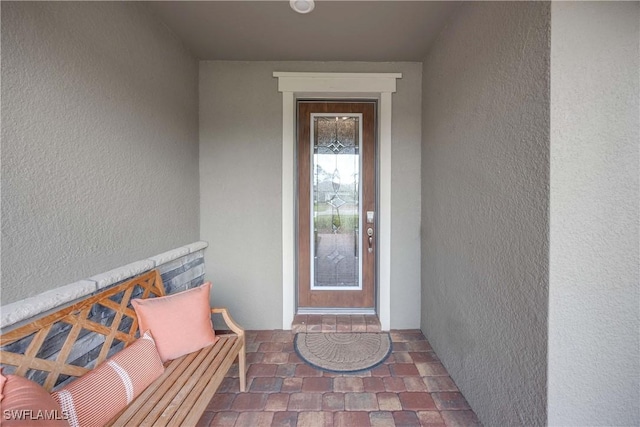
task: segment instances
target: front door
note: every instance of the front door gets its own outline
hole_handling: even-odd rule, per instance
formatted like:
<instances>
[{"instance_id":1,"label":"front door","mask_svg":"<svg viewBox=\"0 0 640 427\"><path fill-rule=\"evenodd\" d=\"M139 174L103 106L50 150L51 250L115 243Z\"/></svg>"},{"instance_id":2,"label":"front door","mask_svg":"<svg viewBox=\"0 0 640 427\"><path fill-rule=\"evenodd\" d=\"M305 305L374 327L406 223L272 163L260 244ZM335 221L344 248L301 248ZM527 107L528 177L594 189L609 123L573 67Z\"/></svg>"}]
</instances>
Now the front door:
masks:
<instances>
[{"instance_id":1,"label":"front door","mask_svg":"<svg viewBox=\"0 0 640 427\"><path fill-rule=\"evenodd\" d=\"M376 228L375 207L375 124L376 102L316 102L298 101L298 227L297 231L298 247L298 310L312 309L318 311L337 309L344 311L359 309L374 309Z\"/></svg>"}]
</instances>

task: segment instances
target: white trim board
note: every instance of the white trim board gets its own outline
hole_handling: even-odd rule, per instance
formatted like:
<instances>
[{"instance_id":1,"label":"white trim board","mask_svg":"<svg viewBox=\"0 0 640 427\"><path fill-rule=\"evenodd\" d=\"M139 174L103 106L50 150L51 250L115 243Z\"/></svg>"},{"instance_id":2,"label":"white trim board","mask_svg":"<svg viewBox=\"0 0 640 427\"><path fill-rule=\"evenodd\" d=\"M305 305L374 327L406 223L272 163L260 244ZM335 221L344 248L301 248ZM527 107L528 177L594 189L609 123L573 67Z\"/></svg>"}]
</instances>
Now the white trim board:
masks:
<instances>
[{"instance_id":1,"label":"white trim board","mask_svg":"<svg viewBox=\"0 0 640 427\"><path fill-rule=\"evenodd\" d=\"M396 92L396 79L402 78L402 73L319 73L297 72L274 72L273 76L278 78L278 90L282 93L283 107L282 186L283 299L283 329L290 330L295 313L296 260L295 219L295 119L296 115L295 102L296 97L354 98L371 97L379 99L379 117L378 166L379 182L378 205L378 248L378 315L382 330L390 330L390 305L391 285L390 281L391 203L391 141L392 93Z\"/></svg>"}]
</instances>

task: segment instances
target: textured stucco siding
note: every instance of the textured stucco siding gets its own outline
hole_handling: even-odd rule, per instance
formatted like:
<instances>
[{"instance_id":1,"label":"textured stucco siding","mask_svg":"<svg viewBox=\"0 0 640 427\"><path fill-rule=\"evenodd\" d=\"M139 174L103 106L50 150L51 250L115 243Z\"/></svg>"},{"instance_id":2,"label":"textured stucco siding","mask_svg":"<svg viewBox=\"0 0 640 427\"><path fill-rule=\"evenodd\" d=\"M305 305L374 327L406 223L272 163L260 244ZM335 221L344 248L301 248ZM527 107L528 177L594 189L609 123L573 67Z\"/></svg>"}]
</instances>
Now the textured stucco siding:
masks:
<instances>
[{"instance_id":1,"label":"textured stucco siding","mask_svg":"<svg viewBox=\"0 0 640 427\"><path fill-rule=\"evenodd\" d=\"M551 47L551 103L550 272L548 399L549 426L640 425L640 256L639 252L640 194L640 2L553 2L552 6Z\"/></svg>"},{"instance_id":2,"label":"textured stucco siding","mask_svg":"<svg viewBox=\"0 0 640 427\"><path fill-rule=\"evenodd\" d=\"M488 426L544 425L546 421L546 380L548 281L549 89L549 42L550 8L549 3L525 2L472 3L461 5L424 60L423 77L422 226L422 329L450 374L483 423Z\"/></svg>"},{"instance_id":3,"label":"textured stucco siding","mask_svg":"<svg viewBox=\"0 0 640 427\"><path fill-rule=\"evenodd\" d=\"M397 91L393 96L391 202L391 328L418 328L420 320L420 150L421 63L262 62L204 61L200 64L200 113L201 239L211 242L206 254L207 277L214 282L213 295L218 304L228 305L243 326L251 329L282 328L282 96L272 75L274 71L357 72L402 72L404 78L397 80Z\"/></svg>"},{"instance_id":4,"label":"textured stucco siding","mask_svg":"<svg viewBox=\"0 0 640 427\"><path fill-rule=\"evenodd\" d=\"M2 2L2 147L2 241L2 304L6 304L199 240L198 115L198 63L167 29L140 4L115 2Z\"/></svg>"}]
</instances>

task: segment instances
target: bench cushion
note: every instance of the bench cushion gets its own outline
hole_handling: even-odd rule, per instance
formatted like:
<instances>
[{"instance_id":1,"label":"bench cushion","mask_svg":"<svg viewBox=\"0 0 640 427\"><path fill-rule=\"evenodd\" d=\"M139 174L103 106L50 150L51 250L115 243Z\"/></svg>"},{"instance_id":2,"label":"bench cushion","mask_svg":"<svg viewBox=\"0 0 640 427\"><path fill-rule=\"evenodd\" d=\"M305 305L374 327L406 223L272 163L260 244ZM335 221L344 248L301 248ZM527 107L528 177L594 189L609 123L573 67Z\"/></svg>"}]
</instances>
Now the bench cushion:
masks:
<instances>
[{"instance_id":1,"label":"bench cushion","mask_svg":"<svg viewBox=\"0 0 640 427\"><path fill-rule=\"evenodd\" d=\"M139 339L91 371L51 395L59 402L63 410L69 414L69 423L72 427L81 426L96 426L103 425L126 406L150 384L164 372L164 367L157 352L152 336L147 332Z\"/></svg>"},{"instance_id":2,"label":"bench cushion","mask_svg":"<svg viewBox=\"0 0 640 427\"><path fill-rule=\"evenodd\" d=\"M211 283L207 282L199 287L162 297L142 299L135 299L131 301L137 316L140 330L150 330L154 337L161 358L163 362L183 356L215 343L216 339L211 320L209 297L210 293Z\"/></svg>"},{"instance_id":3,"label":"bench cushion","mask_svg":"<svg viewBox=\"0 0 640 427\"><path fill-rule=\"evenodd\" d=\"M3 396L0 406L2 413L2 425L7 427L12 426L24 426L24 427L36 425L44 427L68 427L69 425L67 421L63 419L65 415L58 404L42 386L32 381L20 376L7 374L2 392ZM40 417L47 417L43 418L30 419L30 417Z\"/></svg>"},{"instance_id":4,"label":"bench cushion","mask_svg":"<svg viewBox=\"0 0 640 427\"><path fill-rule=\"evenodd\" d=\"M4 387L6 381L6 377L3 375L2 368L0 368L0 401L1 401L3 397L3 393Z\"/></svg>"}]
</instances>

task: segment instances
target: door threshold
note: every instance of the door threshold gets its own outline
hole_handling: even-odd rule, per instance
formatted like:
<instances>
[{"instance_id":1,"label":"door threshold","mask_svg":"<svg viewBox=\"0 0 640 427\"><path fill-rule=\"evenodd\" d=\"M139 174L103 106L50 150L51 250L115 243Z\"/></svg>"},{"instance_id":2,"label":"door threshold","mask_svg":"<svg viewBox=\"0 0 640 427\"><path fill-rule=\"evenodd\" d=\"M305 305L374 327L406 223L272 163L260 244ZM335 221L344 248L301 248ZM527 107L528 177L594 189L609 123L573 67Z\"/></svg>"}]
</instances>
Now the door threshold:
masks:
<instances>
[{"instance_id":1,"label":"door threshold","mask_svg":"<svg viewBox=\"0 0 640 427\"><path fill-rule=\"evenodd\" d=\"M331 315L313 314L307 315L303 314L299 314L294 317L291 330L295 333L328 333L333 332L346 333L381 332L381 325L377 315L363 315L359 314L353 315Z\"/></svg>"},{"instance_id":2,"label":"door threshold","mask_svg":"<svg viewBox=\"0 0 640 427\"><path fill-rule=\"evenodd\" d=\"M375 309L373 308L306 308L302 307L297 309L297 314L300 315L376 315Z\"/></svg>"}]
</instances>

